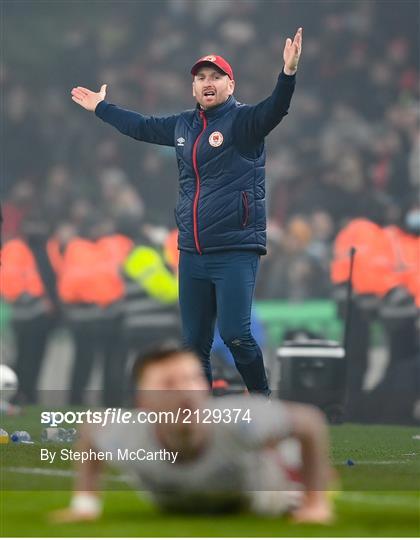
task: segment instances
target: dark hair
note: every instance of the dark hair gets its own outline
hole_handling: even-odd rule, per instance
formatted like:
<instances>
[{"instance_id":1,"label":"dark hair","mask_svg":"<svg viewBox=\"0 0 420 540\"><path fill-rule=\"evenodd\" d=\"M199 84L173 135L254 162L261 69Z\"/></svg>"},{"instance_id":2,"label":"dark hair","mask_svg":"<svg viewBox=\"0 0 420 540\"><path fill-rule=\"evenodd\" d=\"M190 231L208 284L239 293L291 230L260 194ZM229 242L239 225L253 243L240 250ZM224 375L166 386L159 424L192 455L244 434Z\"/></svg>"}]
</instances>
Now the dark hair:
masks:
<instances>
[{"instance_id":1,"label":"dark hair","mask_svg":"<svg viewBox=\"0 0 420 540\"><path fill-rule=\"evenodd\" d=\"M132 378L134 382L138 382L143 376L146 369L153 365L160 364L167 361L172 358L188 354L196 356L194 352L182 346L175 342L168 342L138 355L134 362L132 369Z\"/></svg>"}]
</instances>

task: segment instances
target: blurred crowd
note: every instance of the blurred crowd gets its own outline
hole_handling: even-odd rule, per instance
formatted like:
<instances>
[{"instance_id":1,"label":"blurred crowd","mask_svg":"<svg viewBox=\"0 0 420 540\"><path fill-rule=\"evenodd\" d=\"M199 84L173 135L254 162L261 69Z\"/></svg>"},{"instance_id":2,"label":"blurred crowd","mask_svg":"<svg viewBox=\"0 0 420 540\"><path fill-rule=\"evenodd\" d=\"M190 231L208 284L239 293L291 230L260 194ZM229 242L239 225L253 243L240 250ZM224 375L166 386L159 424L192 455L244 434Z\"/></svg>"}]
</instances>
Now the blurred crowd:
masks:
<instances>
[{"instance_id":1,"label":"blurred crowd","mask_svg":"<svg viewBox=\"0 0 420 540\"><path fill-rule=\"evenodd\" d=\"M141 144L123 137L72 102L69 92L75 84L98 90L101 83L108 83L108 101L146 114L169 114L193 106L189 68L198 56L216 51L232 63L237 83L236 99L253 104L268 96L282 67L283 42L301 25L304 29L303 55L297 78L297 86L289 115L269 137L267 145L267 188L269 255L263 258L256 297L297 300L330 296L331 288L328 272L333 239L350 218L365 217L380 225L400 224L407 199L414 196L420 186L419 73L419 51L416 2L394 2L329 0L311 1L161 0L153 1L85 3L63 2L8 3L4 13L6 21L1 71L3 128L1 195L3 211L3 242L20 235L26 219L38 213L51 237L85 230L93 215L101 214L106 233L114 233L125 219L137 219L151 244L162 247L168 232L174 228L173 210L177 191L176 163L171 149Z\"/></svg>"}]
</instances>

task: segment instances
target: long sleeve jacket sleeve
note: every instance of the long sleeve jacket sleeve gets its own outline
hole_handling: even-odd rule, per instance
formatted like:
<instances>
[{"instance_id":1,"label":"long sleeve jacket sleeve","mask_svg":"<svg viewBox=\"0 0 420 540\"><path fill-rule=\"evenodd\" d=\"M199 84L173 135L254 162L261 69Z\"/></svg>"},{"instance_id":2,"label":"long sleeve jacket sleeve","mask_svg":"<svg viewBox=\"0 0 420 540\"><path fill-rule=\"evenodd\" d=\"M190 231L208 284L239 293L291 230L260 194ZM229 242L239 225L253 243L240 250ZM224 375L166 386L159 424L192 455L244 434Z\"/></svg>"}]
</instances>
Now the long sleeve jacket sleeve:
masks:
<instances>
[{"instance_id":1,"label":"long sleeve jacket sleeve","mask_svg":"<svg viewBox=\"0 0 420 540\"><path fill-rule=\"evenodd\" d=\"M266 99L255 105L244 105L238 112L233 128L234 140L237 147L244 154L252 154L262 143L264 139L281 121L283 117L287 115L291 100L295 87L296 75L286 75L283 70L279 75L277 83L271 95Z\"/></svg>"},{"instance_id":2,"label":"long sleeve jacket sleeve","mask_svg":"<svg viewBox=\"0 0 420 540\"><path fill-rule=\"evenodd\" d=\"M103 100L96 106L95 113L100 119L116 128L123 134L131 137L137 140L165 146L174 146L174 136L175 126L179 115L175 115L164 117L147 116L136 112L124 109Z\"/></svg>"}]
</instances>

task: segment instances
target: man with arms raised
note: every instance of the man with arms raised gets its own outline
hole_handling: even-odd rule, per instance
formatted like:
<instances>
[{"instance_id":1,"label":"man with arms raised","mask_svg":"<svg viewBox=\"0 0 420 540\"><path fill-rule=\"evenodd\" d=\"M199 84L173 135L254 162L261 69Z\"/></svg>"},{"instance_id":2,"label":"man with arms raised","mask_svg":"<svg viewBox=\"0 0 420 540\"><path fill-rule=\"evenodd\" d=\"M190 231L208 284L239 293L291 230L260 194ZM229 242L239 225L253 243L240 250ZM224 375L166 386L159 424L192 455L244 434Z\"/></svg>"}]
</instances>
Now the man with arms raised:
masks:
<instances>
[{"instance_id":1,"label":"man with arms raised","mask_svg":"<svg viewBox=\"0 0 420 540\"><path fill-rule=\"evenodd\" d=\"M74 101L126 135L141 141L175 148L179 172L179 198L174 212L179 233L178 246L180 250L179 273L179 299L183 330L184 344L199 356L210 386L212 382L210 355L216 318L222 339L231 352L237 368L249 391L266 395L270 394L261 350L251 332L250 315L260 257L266 253L265 168L265 138L287 114L295 86L295 79L302 48L302 28L298 28L293 39L286 40L283 52L283 66L272 94L256 105L244 105L234 98L235 81L232 66L222 57L213 53L202 57L192 66L192 90L196 103L195 109L165 117L147 116L121 108L106 101L106 85L102 85L99 93L77 85L71 92Z\"/></svg>"}]
</instances>

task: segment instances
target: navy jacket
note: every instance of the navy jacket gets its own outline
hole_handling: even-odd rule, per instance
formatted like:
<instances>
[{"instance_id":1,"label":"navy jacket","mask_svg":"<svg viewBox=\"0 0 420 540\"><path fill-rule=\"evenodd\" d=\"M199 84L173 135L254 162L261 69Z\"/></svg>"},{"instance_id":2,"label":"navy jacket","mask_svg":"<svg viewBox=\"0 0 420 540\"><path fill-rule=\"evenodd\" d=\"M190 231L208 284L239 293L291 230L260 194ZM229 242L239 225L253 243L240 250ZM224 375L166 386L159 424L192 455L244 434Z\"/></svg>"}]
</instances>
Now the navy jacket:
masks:
<instances>
[{"instance_id":1,"label":"navy jacket","mask_svg":"<svg viewBox=\"0 0 420 540\"><path fill-rule=\"evenodd\" d=\"M225 103L204 112L200 107L167 117L145 116L135 112L122 109L105 101L99 102L94 113L104 121L112 125L122 133L141 141L175 147L179 171L179 194L175 212L175 217L179 232L179 249L192 252L205 253L226 250L253 250L262 254L266 253L265 168L264 138L281 120L287 113L295 85L295 76L289 76L282 72L271 96L254 106L241 104L231 95Z\"/></svg>"}]
</instances>

